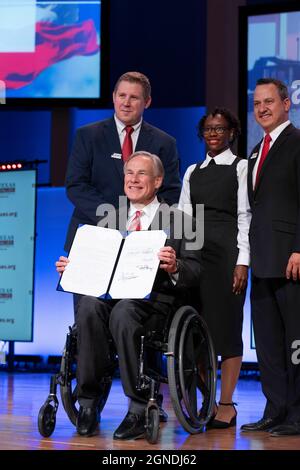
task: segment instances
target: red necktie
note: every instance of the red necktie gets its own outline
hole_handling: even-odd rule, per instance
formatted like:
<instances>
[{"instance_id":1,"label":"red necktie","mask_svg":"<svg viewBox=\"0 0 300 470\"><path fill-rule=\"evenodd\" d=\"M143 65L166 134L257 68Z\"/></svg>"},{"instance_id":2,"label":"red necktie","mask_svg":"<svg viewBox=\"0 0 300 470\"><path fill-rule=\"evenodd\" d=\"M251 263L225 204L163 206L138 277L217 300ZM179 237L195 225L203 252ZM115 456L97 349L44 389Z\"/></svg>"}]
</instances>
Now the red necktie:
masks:
<instances>
[{"instance_id":1,"label":"red necktie","mask_svg":"<svg viewBox=\"0 0 300 470\"><path fill-rule=\"evenodd\" d=\"M141 219L142 211L137 210L135 213L135 215L130 224L128 228L128 231L140 231L141 229Z\"/></svg>"},{"instance_id":2,"label":"red necktie","mask_svg":"<svg viewBox=\"0 0 300 470\"><path fill-rule=\"evenodd\" d=\"M129 157L133 152L133 146L131 134L133 133L134 129L132 126L126 126L125 129L126 134L124 140L122 148L122 157L124 162L126 162Z\"/></svg>"},{"instance_id":3,"label":"red necktie","mask_svg":"<svg viewBox=\"0 0 300 470\"><path fill-rule=\"evenodd\" d=\"M262 150L261 155L258 166L256 175L255 186L256 187L258 183L261 170L263 164L269 151L270 145L270 143L272 139L270 135L271 134L266 134L264 140L264 142Z\"/></svg>"}]
</instances>

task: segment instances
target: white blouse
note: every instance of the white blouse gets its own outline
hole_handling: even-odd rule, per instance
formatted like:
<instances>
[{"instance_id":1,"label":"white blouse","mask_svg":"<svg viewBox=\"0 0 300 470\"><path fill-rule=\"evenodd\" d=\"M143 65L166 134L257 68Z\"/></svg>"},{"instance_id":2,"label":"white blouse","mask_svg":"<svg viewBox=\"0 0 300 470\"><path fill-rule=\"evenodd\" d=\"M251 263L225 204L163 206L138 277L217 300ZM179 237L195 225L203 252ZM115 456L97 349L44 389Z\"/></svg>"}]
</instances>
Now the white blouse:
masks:
<instances>
[{"instance_id":1,"label":"white blouse","mask_svg":"<svg viewBox=\"0 0 300 470\"><path fill-rule=\"evenodd\" d=\"M238 226L237 245L239 252L236 264L250 266L249 228L251 220L251 214L247 189L247 181L248 161L245 159L241 159L238 163L236 168L237 172L238 187L237 200L237 220ZM186 172L183 179L183 185L181 191L179 202L179 208L192 216L192 207L190 193L190 177L197 164L193 164L187 168ZM215 156L214 160L216 164L231 165L236 157L231 151L230 149L226 149L225 151ZM213 159L207 154L206 158L201 165L200 168L205 168L210 162Z\"/></svg>"}]
</instances>

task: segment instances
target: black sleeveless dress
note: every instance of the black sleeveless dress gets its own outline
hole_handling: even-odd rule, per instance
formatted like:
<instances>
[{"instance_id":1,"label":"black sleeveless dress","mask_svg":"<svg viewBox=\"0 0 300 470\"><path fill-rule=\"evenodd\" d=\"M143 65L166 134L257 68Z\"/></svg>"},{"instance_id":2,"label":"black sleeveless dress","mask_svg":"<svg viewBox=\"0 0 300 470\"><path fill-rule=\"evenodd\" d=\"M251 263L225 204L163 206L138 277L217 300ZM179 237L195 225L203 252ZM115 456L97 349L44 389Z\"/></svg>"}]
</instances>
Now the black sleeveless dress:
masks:
<instances>
[{"instance_id":1,"label":"black sleeveless dress","mask_svg":"<svg viewBox=\"0 0 300 470\"><path fill-rule=\"evenodd\" d=\"M238 295L232 293L233 275L238 256L237 239L238 228L237 217L237 200L238 184L236 167L240 160L237 156L231 165L210 164L201 170L199 163L190 176L190 193L194 215L196 204L204 204L204 245L201 251L202 266L203 272L200 287L201 311L208 325L214 344L217 355L230 357L241 356L243 352L242 334L243 308L245 297L245 291Z\"/></svg>"}]
</instances>

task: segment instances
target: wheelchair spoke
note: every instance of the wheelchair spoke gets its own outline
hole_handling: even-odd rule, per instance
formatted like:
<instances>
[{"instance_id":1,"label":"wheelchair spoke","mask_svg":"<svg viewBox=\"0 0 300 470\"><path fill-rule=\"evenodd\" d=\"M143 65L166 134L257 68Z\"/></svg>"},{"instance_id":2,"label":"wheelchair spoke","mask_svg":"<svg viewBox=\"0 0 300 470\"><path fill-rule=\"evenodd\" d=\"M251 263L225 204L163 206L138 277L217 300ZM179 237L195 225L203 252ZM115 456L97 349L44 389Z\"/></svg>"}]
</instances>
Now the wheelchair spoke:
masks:
<instances>
[{"instance_id":1,"label":"wheelchair spoke","mask_svg":"<svg viewBox=\"0 0 300 470\"><path fill-rule=\"evenodd\" d=\"M194 379L194 373L193 369L184 369L183 371L184 381L185 379L186 388L189 389Z\"/></svg>"},{"instance_id":2,"label":"wheelchair spoke","mask_svg":"<svg viewBox=\"0 0 300 470\"><path fill-rule=\"evenodd\" d=\"M77 383L73 391L72 392L72 399L74 403L77 401Z\"/></svg>"},{"instance_id":3,"label":"wheelchair spoke","mask_svg":"<svg viewBox=\"0 0 300 470\"><path fill-rule=\"evenodd\" d=\"M198 408L197 405L197 385L196 387L197 378L194 374L193 376L191 385L188 390L188 395L192 411L194 416L197 417Z\"/></svg>"},{"instance_id":4,"label":"wheelchair spoke","mask_svg":"<svg viewBox=\"0 0 300 470\"><path fill-rule=\"evenodd\" d=\"M207 386L203 379L202 379L200 375L198 375L197 378L197 386L198 388L201 392L204 397L208 392L209 391Z\"/></svg>"},{"instance_id":5,"label":"wheelchair spoke","mask_svg":"<svg viewBox=\"0 0 300 470\"><path fill-rule=\"evenodd\" d=\"M197 422L198 420L198 408L197 404L198 400L197 389L197 378L199 374L198 372L197 361L198 355L196 346L197 342L197 322L190 321L185 323L179 346L179 352L181 360L179 361L181 365L180 370L180 382L184 403L188 413L192 421Z\"/></svg>"},{"instance_id":6,"label":"wheelchair spoke","mask_svg":"<svg viewBox=\"0 0 300 470\"><path fill-rule=\"evenodd\" d=\"M168 342L168 351L170 354L168 357L168 378L172 403L177 417L185 430L193 434L201 432L211 415L215 398L215 367L213 347L210 338L206 325L196 310L192 307L187 306L179 309L176 313L174 317L170 328Z\"/></svg>"},{"instance_id":7,"label":"wheelchair spoke","mask_svg":"<svg viewBox=\"0 0 300 470\"><path fill-rule=\"evenodd\" d=\"M190 407L194 416L197 416L197 374L196 376L193 370L188 370L190 371L185 371L185 400L189 403L190 403Z\"/></svg>"}]
</instances>

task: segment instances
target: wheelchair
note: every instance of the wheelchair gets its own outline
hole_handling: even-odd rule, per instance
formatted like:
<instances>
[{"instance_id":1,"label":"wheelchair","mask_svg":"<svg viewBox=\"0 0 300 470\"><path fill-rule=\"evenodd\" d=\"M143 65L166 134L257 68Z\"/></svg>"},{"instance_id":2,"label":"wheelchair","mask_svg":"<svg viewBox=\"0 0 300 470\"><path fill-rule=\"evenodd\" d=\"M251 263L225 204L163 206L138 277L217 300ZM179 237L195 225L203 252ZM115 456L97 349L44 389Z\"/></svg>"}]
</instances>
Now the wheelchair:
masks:
<instances>
[{"instance_id":1,"label":"wheelchair","mask_svg":"<svg viewBox=\"0 0 300 470\"><path fill-rule=\"evenodd\" d=\"M214 410L216 390L216 358L211 338L206 323L196 309L190 305L179 308L176 312L165 319L163 327L152 327L146 323L140 338L140 358L136 389L145 391L149 399L145 412L145 436L149 443L156 443L159 436L159 407L161 403L161 396L159 392L160 383L168 383L171 401L176 417L184 429L191 434L201 433L210 419ZM44 437L48 437L53 433L56 423L56 415L59 404L57 396L57 386L59 385L62 404L71 422L75 427L79 406L77 400L76 373L76 324L68 332L62 356L59 374L52 375L50 383L50 392L38 415L38 427L40 434ZM112 374L102 378L99 412L103 410L110 392L113 378Z\"/></svg>"}]
</instances>

